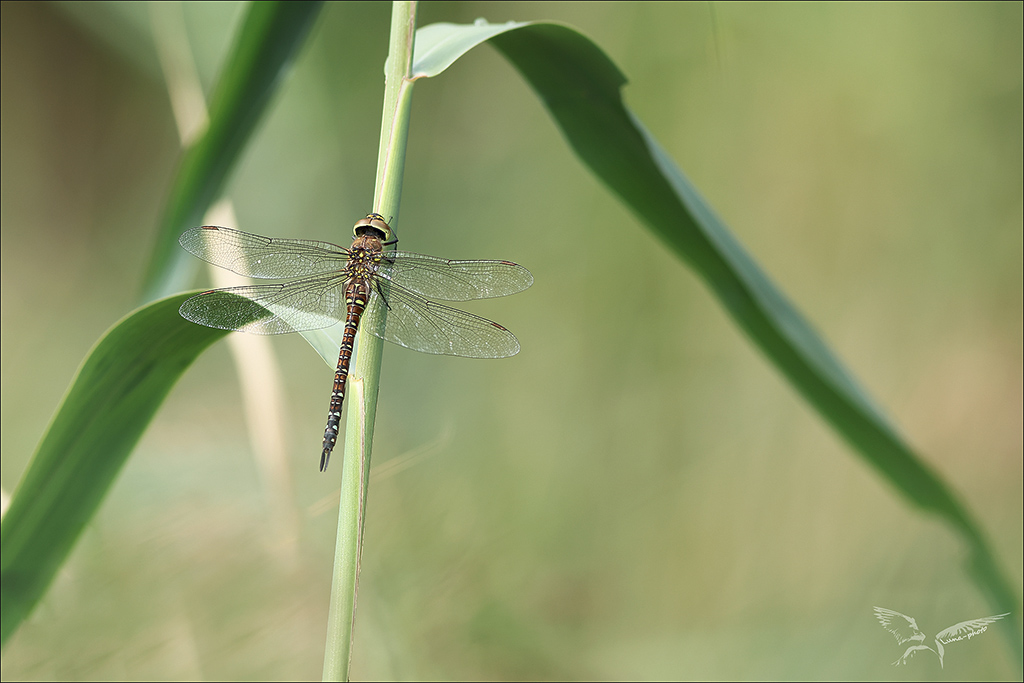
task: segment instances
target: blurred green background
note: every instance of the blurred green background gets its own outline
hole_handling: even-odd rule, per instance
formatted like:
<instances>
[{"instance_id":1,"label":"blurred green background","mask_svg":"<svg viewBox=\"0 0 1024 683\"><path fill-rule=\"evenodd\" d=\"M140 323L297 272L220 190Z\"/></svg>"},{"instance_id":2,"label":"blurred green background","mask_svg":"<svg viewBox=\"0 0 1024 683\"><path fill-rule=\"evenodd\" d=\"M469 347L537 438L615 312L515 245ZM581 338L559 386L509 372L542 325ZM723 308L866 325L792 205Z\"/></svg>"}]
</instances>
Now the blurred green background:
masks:
<instances>
[{"instance_id":1,"label":"blurred green background","mask_svg":"<svg viewBox=\"0 0 1024 683\"><path fill-rule=\"evenodd\" d=\"M910 614L927 634L993 612L963 570L964 549L950 530L910 508L832 433L737 330L697 279L665 251L576 161L538 101L498 53L485 46L416 88L399 232L403 249L452 258L509 258L530 267L537 284L521 295L466 306L513 329L522 353L502 362L433 357L389 345L385 350L351 676L356 679L724 678L1015 679L1021 676L1000 632L947 646L944 671L929 652L894 670L903 648L874 621L873 604ZM626 101L931 464L956 489L985 528L1019 595L1022 590L1022 4L748 5L691 3L426 3L418 23L548 19L568 22L594 39L627 75ZM296 334L273 340L284 372L293 516L276 513L252 457L235 371L224 343L204 355L175 388L39 608L3 651L3 679L317 679L322 665L340 467L316 471L333 373ZM10 494L79 363L103 331L134 306L179 146L144 3L2 3L2 488ZM371 208L390 6L384 3L329 4L228 186L243 230L348 243L352 222ZM209 93L240 16L241 5L185 4L186 23L203 83Z\"/></svg>"}]
</instances>

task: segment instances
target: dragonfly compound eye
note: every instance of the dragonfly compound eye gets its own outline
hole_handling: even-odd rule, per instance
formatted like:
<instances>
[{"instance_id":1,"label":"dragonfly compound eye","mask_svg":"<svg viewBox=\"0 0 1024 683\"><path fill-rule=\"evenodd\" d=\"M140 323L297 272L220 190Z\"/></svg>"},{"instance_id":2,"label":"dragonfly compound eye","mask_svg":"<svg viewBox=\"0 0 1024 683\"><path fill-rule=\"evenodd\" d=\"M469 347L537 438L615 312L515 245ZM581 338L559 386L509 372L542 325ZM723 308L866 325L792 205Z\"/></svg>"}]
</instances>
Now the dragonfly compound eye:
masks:
<instances>
[{"instance_id":1,"label":"dragonfly compound eye","mask_svg":"<svg viewBox=\"0 0 1024 683\"><path fill-rule=\"evenodd\" d=\"M390 240L392 233L391 228L380 214L372 213L359 220L354 227L354 235L358 236L360 235L378 233L376 236L383 241Z\"/></svg>"}]
</instances>

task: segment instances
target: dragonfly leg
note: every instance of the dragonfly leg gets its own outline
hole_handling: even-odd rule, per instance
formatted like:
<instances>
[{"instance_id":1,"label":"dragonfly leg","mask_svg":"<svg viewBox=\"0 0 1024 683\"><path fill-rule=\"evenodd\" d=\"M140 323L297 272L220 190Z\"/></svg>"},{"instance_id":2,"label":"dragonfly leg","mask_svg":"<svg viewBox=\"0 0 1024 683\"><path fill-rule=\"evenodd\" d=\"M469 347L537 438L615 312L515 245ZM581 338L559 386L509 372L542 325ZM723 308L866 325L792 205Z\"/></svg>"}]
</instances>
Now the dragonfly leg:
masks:
<instances>
[{"instance_id":1,"label":"dragonfly leg","mask_svg":"<svg viewBox=\"0 0 1024 683\"><path fill-rule=\"evenodd\" d=\"M388 298L384 291L382 283L380 280L374 281L374 286L381 300L389 312L391 307L388 302Z\"/></svg>"}]
</instances>

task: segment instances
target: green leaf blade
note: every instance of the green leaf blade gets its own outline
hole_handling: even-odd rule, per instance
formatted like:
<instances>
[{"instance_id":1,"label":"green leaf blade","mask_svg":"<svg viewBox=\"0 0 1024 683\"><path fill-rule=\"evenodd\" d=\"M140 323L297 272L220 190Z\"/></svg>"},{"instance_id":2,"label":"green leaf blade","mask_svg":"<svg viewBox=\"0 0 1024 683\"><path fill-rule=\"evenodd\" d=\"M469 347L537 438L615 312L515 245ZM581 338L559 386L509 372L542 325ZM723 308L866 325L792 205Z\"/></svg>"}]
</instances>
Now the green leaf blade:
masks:
<instances>
[{"instance_id":1,"label":"green leaf blade","mask_svg":"<svg viewBox=\"0 0 1024 683\"><path fill-rule=\"evenodd\" d=\"M299 49L303 46L321 7L321 2L287 1L252 3L240 27L238 36L228 56L211 100L209 125L205 133L185 151L171 186L143 290L143 299L148 301L184 288L197 265L178 246L178 238L185 229L200 224L206 211L219 197L234 166L280 85Z\"/></svg>"},{"instance_id":2,"label":"green leaf blade","mask_svg":"<svg viewBox=\"0 0 1024 683\"><path fill-rule=\"evenodd\" d=\"M181 294L149 304L120 320L99 341L85 359L47 429L13 497L0 529L0 593L2 597L2 643L7 639L34 608L116 478L118 472L177 379L201 352L228 332L192 324L179 316L178 309L189 294Z\"/></svg>"}]
</instances>

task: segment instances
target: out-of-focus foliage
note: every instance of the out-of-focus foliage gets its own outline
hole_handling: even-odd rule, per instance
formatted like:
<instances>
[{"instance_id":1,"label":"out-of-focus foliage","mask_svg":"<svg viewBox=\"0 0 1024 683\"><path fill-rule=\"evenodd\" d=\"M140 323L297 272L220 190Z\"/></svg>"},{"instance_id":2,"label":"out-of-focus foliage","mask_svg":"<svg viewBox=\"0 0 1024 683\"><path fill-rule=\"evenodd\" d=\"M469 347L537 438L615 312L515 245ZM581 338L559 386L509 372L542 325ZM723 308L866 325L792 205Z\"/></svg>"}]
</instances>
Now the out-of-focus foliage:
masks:
<instances>
[{"instance_id":1,"label":"out-of-focus foliage","mask_svg":"<svg viewBox=\"0 0 1024 683\"><path fill-rule=\"evenodd\" d=\"M891 677L902 648L871 617L875 603L913 615L928 633L988 611L961 569L961 547L945 528L904 505L831 434L723 316L705 290L578 165L532 94L501 58L482 50L417 88L402 211L402 248L458 258L505 257L529 265L538 283L522 296L473 306L516 331L524 351L513 360L483 363L387 349L375 442L379 475L370 495L353 672L354 678L673 677ZM962 491L1021 589L1021 26L1019 5L792 6L451 4L422 5L419 22L556 18L593 36L628 75L627 101L761 261L811 318L933 466ZM233 374L223 351L208 353L175 391L43 605L4 650L3 677L314 677L320 669L337 481L317 476L316 457L331 374L300 339L278 343L288 378L300 540L275 535L245 439ZM134 299L178 147L161 83L122 47L53 6L4 4L2 27L3 486L10 491L86 348ZM243 230L342 241L371 200L388 6L331 6L230 186ZM948 647L944 674L964 678L1011 678L1019 675L995 633ZM232 16L217 6L187 5L201 73L215 73ZM119 26L144 52L148 27L128 14L90 25ZM937 662L914 659L908 676L938 677ZM418 453L401 472L386 461Z\"/></svg>"}]
</instances>

